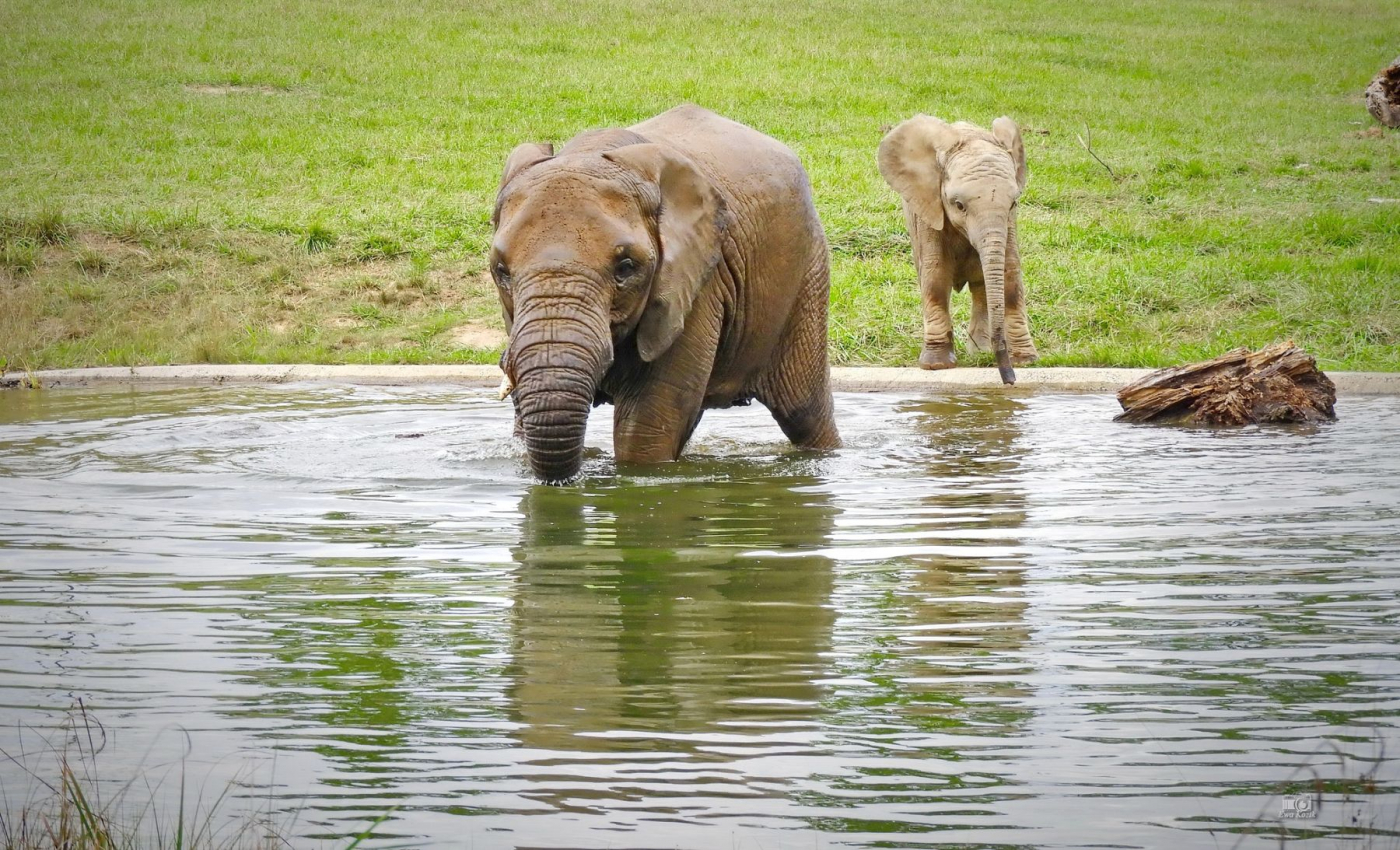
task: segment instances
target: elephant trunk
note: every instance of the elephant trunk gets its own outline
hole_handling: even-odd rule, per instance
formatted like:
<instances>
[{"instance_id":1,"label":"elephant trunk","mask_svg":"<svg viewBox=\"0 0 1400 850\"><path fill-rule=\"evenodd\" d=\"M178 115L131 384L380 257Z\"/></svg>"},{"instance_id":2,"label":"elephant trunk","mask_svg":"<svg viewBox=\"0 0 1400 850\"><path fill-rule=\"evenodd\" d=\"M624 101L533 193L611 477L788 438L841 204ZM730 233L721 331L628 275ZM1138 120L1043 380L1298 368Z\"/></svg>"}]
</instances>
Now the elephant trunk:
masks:
<instances>
[{"instance_id":1,"label":"elephant trunk","mask_svg":"<svg viewBox=\"0 0 1400 850\"><path fill-rule=\"evenodd\" d=\"M532 470L545 483L560 484L575 478L581 467L586 425L598 384L612 360L611 339L605 314L573 298L559 299L535 299L517 313L504 367L514 389L512 394Z\"/></svg>"},{"instance_id":2,"label":"elephant trunk","mask_svg":"<svg viewBox=\"0 0 1400 850\"><path fill-rule=\"evenodd\" d=\"M1005 384L1014 384L1016 379L1005 334L1005 283L1007 236L1008 232L1005 226L984 230L981 235L979 253L981 258L991 333L991 339L1000 376Z\"/></svg>"}]
</instances>

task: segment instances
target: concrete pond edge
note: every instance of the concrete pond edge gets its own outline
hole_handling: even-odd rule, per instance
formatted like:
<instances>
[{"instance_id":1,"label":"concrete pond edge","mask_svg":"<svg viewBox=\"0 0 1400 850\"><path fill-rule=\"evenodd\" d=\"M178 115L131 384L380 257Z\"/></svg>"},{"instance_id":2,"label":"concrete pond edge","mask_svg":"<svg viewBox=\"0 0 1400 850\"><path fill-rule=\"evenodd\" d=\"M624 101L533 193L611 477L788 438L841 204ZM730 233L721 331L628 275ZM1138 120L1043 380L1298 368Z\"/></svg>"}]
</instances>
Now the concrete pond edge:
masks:
<instances>
[{"instance_id":1,"label":"concrete pond edge","mask_svg":"<svg viewBox=\"0 0 1400 850\"><path fill-rule=\"evenodd\" d=\"M82 368L0 373L0 389L132 386L137 387L328 383L372 385L415 385L438 384L480 387L497 387L503 375L495 365L267 365L235 364ZM960 368L931 372L910 367L836 367L831 369L833 390L843 392L903 392L948 393L1004 389L995 368ZM1155 370L1130 368L1034 367L1017 369L1018 383L1009 392L1111 392ZM1400 396L1400 372L1329 372L1340 395L1377 395Z\"/></svg>"}]
</instances>

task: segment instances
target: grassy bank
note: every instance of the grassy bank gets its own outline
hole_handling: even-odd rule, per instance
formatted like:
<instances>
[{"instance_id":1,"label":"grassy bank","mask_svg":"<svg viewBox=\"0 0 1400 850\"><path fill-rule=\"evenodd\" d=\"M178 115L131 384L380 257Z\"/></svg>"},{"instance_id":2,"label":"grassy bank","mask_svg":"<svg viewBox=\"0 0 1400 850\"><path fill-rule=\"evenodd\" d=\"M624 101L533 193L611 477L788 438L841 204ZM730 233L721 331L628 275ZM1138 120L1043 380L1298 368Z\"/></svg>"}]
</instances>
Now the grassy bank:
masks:
<instances>
[{"instance_id":1,"label":"grassy bank","mask_svg":"<svg viewBox=\"0 0 1400 850\"><path fill-rule=\"evenodd\" d=\"M205 361L424 362L494 360L501 320L482 274L490 204L504 154L519 140L562 140L587 127L629 124L684 100L698 102L789 142L807 162L834 252L832 350L838 363L912 363L918 351L919 305L898 203L873 164L882 128L918 111L984 123L1006 112L1024 126L1032 176L1020 221L1034 330L1046 365L1158 365L1292 336L1333 368L1400 369L1400 204L1370 201L1400 198L1400 133L1378 131L1361 104L1360 90L1395 53L1400 7L1363 0L1176 0L1164 3L983 0L932 5L902 0L658 2L333 2L191 4L168 0L53 4L10 0L0 13L0 355L9 368ZM1086 129L1112 176L1076 140ZM965 323L966 295L954 301Z\"/></svg>"}]
</instances>

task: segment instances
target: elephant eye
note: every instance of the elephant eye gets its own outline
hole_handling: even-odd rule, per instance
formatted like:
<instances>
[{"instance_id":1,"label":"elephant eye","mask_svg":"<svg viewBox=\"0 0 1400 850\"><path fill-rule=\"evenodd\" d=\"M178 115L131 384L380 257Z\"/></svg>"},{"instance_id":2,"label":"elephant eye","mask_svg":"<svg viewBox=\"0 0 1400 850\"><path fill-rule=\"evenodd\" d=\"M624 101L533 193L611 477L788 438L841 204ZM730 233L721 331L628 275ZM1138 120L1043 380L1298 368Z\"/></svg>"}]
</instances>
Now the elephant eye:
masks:
<instances>
[{"instance_id":1,"label":"elephant eye","mask_svg":"<svg viewBox=\"0 0 1400 850\"><path fill-rule=\"evenodd\" d=\"M616 262L614 271L616 280L620 283L624 281L635 273L638 267L636 262L629 257L623 257Z\"/></svg>"},{"instance_id":2,"label":"elephant eye","mask_svg":"<svg viewBox=\"0 0 1400 850\"><path fill-rule=\"evenodd\" d=\"M494 264L493 271L496 281L500 285L505 285L509 279L509 269L503 261L499 261Z\"/></svg>"},{"instance_id":3,"label":"elephant eye","mask_svg":"<svg viewBox=\"0 0 1400 850\"><path fill-rule=\"evenodd\" d=\"M960 212L966 210L965 204L960 200L954 200L954 205Z\"/></svg>"}]
</instances>

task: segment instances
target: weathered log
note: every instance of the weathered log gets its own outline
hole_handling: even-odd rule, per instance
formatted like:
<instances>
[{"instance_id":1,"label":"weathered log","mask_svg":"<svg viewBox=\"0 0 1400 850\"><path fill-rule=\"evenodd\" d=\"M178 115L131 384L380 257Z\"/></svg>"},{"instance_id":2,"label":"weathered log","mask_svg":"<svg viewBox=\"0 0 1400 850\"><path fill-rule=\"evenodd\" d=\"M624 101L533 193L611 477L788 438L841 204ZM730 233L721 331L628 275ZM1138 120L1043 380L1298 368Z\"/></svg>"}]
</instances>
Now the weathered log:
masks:
<instances>
[{"instance_id":1,"label":"weathered log","mask_svg":"<svg viewBox=\"0 0 1400 850\"><path fill-rule=\"evenodd\" d=\"M1124 387L1116 394L1124 412L1115 417L1116 421L1139 422L1157 421L1179 424L1234 425L1262 422L1314 422L1334 419L1335 385L1317 366L1314 358L1289 341L1268 346L1254 353L1243 347L1206 362L1159 370Z\"/></svg>"},{"instance_id":2,"label":"weathered log","mask_svg":"<svg viewBox=\"0 0 1400 850\"><path fill-rule=\"evenodd\" d=\"M1400 56L1391 65L1381 71L1371 82L1365 91L1365 98L1368 110L1374 117L1384 125L1391 128L1400 128Z\"/></svg>"}]
</instances>

